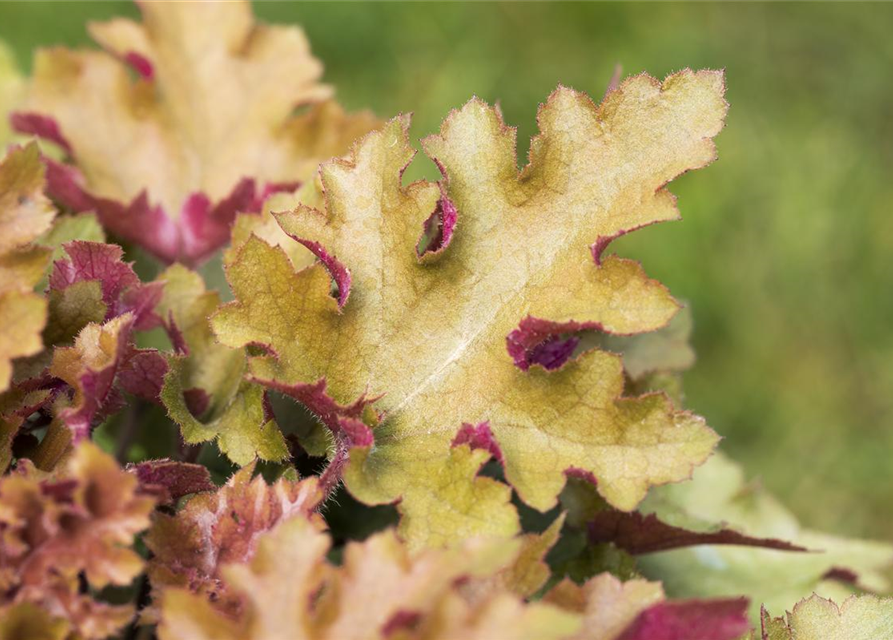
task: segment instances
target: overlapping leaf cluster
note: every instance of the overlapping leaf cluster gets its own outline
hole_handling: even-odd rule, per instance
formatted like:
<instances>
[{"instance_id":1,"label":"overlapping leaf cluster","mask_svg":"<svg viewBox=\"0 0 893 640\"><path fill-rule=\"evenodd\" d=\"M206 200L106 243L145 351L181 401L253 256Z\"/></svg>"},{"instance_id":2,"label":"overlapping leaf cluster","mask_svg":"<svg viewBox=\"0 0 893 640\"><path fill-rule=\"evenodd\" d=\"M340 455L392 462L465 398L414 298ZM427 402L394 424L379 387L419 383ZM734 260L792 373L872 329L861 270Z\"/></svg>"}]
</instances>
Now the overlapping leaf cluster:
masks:
<instances>
[{"instance_id":1,"label":"overlapping leaf cluster","mask_svg":"<svg viewBox=\"0 0 893 640\"><path fill-rule=\"evenodd\" d=\"M684 70L659 82L643 73L612 86L601 103L561 86L542 104L528 162L518 171L514 133L496 108L476 99L448 115L439 133L421 142L442 178L405 184L402 175L414 156L407 115L382 122L367 112L349 115L334 102L301 30L257 23L247 3L143 3L141 23L122 19L88 26L101 50L40 50L31 79L0 69L1 104L19 138L0 163L0 545L0 640L157 636L163 639L440 639L719 640L889 636L893 604L872 596L845 600L854 591L886 592L891 546L809 532L727 458L713 452L719 437L699 417L683 410L679 372L691 364L690 316L639 264L607 253L614 237L679 216L668 182L712 161L726 111L722 73ZM216 269L191 270L220 252L230 291L216 292L204 280Z\"/></svg>"},{"instance_id":2,"label":"overlapping leaf cluster","mask_svg":"<svg viewBox=\"0 0 893 640\"><path fill-rule=\"evenodd\" d=\"M142 571L143 560L132 548L135 535L148 527L156 499L139 492L139 479L119 468L115 461L88 442L79 446L65 468L45 475L26 462L20 462L16 471L0 480L0 526L3 534L0 546L0 620L0 635L5 638L43 637L39 633L57 637L106 638L127 623L134 613L129 605L115 606L94 600L84 588L101 589L108 585L126 585Z\"/></svg>"}]
</instances>

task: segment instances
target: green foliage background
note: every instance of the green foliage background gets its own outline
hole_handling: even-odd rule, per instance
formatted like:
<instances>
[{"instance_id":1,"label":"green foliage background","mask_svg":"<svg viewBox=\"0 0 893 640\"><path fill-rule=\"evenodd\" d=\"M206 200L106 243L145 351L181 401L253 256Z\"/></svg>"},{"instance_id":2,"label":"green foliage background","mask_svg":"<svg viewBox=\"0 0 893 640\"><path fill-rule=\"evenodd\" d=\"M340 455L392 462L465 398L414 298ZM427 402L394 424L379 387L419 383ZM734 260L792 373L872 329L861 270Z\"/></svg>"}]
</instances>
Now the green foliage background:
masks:
<instances>
[{"instance_id":1,"label":"green foliage background","mask_svg":"<svg viewBox=\"0 0 893 640\"><path fill-rule=\"evenodd\" d=\"M476 94L490 101L500 100L507 121L518 126L523 154L535 126L535 107L560 82L600 97L617 62L627 75L644 70L659 77L686 66L727 69L731 110L726 130L719 138L720 163L674 183L685 221L641 231L614 244L615 250L643 260L648 272L692 304L699 361L686 377L687 405L727 438L723 445L811 525L843 533L889 537L893 494L893 96L891 83L893 4L593 4L259 3L255 11L265 20L303 24L341 99L350 108L372 107L381 116L415 111L414 132L419 137L435 130L446 112ZM133 5L117 2L9 2L0 4L0 37L13 47L23 68L29 67L32 47L51 44L86 45L85 20L137 14ZM430 163L417 162L409 176L436 175Z\"/></svg>"}]
</instances>

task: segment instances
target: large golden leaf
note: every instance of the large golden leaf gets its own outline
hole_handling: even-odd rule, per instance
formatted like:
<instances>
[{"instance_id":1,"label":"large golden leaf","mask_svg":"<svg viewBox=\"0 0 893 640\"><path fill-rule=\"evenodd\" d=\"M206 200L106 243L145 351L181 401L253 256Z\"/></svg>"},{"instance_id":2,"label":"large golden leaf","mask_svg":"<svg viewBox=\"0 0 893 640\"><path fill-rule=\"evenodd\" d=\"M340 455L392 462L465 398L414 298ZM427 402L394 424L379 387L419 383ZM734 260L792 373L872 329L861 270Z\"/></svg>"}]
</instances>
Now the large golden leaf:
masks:
<instances>
[{"instance_id":1,"label":"large golden leaf","mask_svg":"<svg viewBox=\"0 0 893 640\"><path fill-rule=\"evenodd\" d=\"M331 89L319 83L323 65L311 55L307 39L299 27L256 24L248 2L141 2L143 23L120 19L90 25L91 35L106 51L49 49L37 53L27 102L13 120L19 130L51 138L70 152L83 176L62 165L52 163L50 186L56 197L75 209L96 209L105 225L117 234L142 245L165 260L198 261L225 242L235 212L258 209L265 194L311 175L319 161L344 152L351 140L378 124L368 112L349 117L336 105L323 103ZM294 117L295 108L315 104L309 113Z\"/></svg>"},{"instance_id":2,"label":"large golden leaf","mask_svg":"<svg viewBox=\"0 0 893 640\"><path fill-rule=\"evenodd\" d=\"M504 465L506 478L527 504L543 511L553 506L571 467L593 473L602 496L619 509L632 510L652 485L685 479L710 453L718 438L698 417L677 411L663 394L624 399L621 357L598 350L569 362L575 332L587 328L628 335L664 327L679 307L662 285L647 278L637 262L601 255L611 238L645 225L678 217L674 199L663 186L682 172L704 166L715 157L712 138L720 130L726 109L721 73L683 71L660 83L645 75L628 79L597 107L585 95L560 87L539 111L540 134L533 141L529 165L517 172L514 132L504 125L497 110L476 99L448 117L439 135L424 140L425 149L443 170L445 182L401 185L402 171L414 155L407 137L408 118L400 117L364 139L350 157L321 166L325 211L302 207L278 217L282 229L316 253L335 281L338 296L330 295L330 275L319 265L296 272L283 250L252 237L229 256L228 277L236 299L211 318L219 340L228 345L265 344L272 355L251 360L253 378L308 403L307 385L323 378L333 399L344 405L367 392L378 399L381 422L374 429L374 443L355 440L344 475L349 491L366 503L401 501L401 533L415 545L437 545L475 533L510 534L518 529L507 486L475 474L492 452ZM439 227L420 241L421 229Z\"/></svg>"}]
</instances>

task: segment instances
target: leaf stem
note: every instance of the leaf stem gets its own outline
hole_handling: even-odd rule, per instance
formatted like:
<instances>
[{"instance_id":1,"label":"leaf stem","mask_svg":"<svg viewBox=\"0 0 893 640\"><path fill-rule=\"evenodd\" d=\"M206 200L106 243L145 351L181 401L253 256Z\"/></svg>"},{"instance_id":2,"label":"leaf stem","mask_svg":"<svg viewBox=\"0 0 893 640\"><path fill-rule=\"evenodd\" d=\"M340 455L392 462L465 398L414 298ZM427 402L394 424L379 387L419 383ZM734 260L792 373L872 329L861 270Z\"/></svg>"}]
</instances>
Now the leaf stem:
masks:
<instances>
[{"instance_id":1,"label":"leaf stem","mask_svg":"<svg viewBox=\"0 0 893 640\"><path fill-rule=\"evenodd\" d=\"M334 493L341 481L344 468L349 459L349 444L336 433L335 438L336 447L334 456L320 476L320 485L326 500Z\"/></svg>"},{"instance_id":2,"label":"leaf stem","mask_svg":"<svg viewBox=\"0 0 893 640\"><path fill-rule=\"evenodd\" d=\"M115 456L118 461L123 464L129 461L127 455L136 437L139 422L137 416L141 401L137 398L133 398L129 404L123 418L123 423L116 443Z\"/></svg>"}]
</instances>

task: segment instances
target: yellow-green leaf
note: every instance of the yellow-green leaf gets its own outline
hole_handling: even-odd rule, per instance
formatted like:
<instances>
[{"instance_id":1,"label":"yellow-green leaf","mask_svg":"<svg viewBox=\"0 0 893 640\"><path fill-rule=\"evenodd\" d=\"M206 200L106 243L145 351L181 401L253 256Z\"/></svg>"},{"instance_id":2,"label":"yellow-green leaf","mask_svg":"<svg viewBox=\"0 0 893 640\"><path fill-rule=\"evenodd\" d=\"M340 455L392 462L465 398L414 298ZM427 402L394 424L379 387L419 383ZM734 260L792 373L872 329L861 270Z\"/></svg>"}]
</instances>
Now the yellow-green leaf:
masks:
<instances>
[{"instance_id":1,"label":"yellow-green leaf","mask_svg":"<svg viewBox=\"0 0 893 640\"><path fill-rule=\"evenodd\" d=\"M170 416L179 424L185 441L192 444L216 439L221 451L237 464L244 465L258 457L267 460L281 460L288 456L287 446L275 422L264 410L263 390L240 382L246 362L244 351L215 343L207 319L220 303L217 292L207 291L200 275L180 265L172 265L159 278L165 282L164 294L158 310L182 338L187 354L171 356L169 360L170 367L161 396ZM201 400L190 405L186 398L191 394Z\"/></svg>"},{"instance_id":2,"label":"yellow-green leaf","mask_svg":"<svg viewBox=\"0 0 893 640\"><path fill-rule=\"evenodd\" d=\"M273 214L277 212L290 211L300 204L301 200L299 193L283 193L275 194L268 198L260 214L244 214L237 216L232 231L232 240L230 252L237 250L241 247L253 236L262 239L269 245L281 247L289 257L295 270L299 270L314 263L316 257L301 245L297 243L281 228Z\"/></svg>"},{"instance_id":3,"label":"yellow-green leaf","mask_svg":"<svg viewBox=\"0 0 893 640\"><path fill-rule=\"evenodd\" d=\"M446 458L428 467L425 482L406 487L398 507L402 517L399 530L412 548L446 546L455 541L478 535L509 536L519 530L518 516L511 502L511 491L509 487L491 478L477 476L477 472L490 456L484 450L472 450L467 444L449 450ZM355 449L352 458L353 465L362 465L370 453L365 449Z\"/></svg>"},{"instance_id":4,"label":"yellow-green leaf","mask_svg":"<svg viewBox=\"0 0 893 640\"><path fill-rule=\"evenodd\" d=\"M808 530L801 525L790 511L757 484L747 482L742 469L723 455L717 454L695 472L693 481L659 489L645 502L644 509L655 512L668 523L688 526L698 522L714 524L720 522L752 536L781 539L804 547L813 552L795 553L749 547L701 546L643 556L639 563L647 577L662 580L669 594L678 597L715 597L744 595L750 597L752 619L757 620L761 603L774 612L789 609L806 594L814 593L841 601L853 593L853 586L834 579L833 569L844 569L854 572L858 586L884 593L890 586L884 573L893 561L893 544L844 538Z\"/></svg>"},{"instance_id":5,"label":"yellow-green leaf","mask_svg":"<svg viewBox=\"0 0 893 640\"><path fill-rule=\"evenodd\" d=\"M199 389L208 396L208 412L213 416L218 415L227 405L238 390L245 365L244 350L231 348L218 344L212 335L208 319L220 304L219 294L215 291L207 291L201 276L181 265L173 265L163 272L158 278L165 283L163 296L157 310L166 323L172 322L184 341L188 353L180 366L180 384L184 390Z\"/></svg>"},{"instance_id":6,"label":"yellow-green leaf","mask_svg":"<svg viewBox=\"0 0 893 640\"><path fill-rule=\"evenodd\" d=\"M57 218L51 228L36 241L40 244L53 248L53 260L63 258L65 253L63 246L67 242L78 240L93 242L105 242L107 238L94 213L82 213Z\"/></svg>"},{"instance_id":7,"label":"yellow-green leaf","mask_svg":"<svg viewBox=\"0 0 893 640\"><path fill-rule=\"evenodd\" d=\"M628 375L635 380L639 380L648 375L657 372L677 372L687 370L695 362L695 353L689 343L692 327L692 317L689 308L683 308L674 317L666 327L654 332L629 337L607 336L605 345L609 350L622 352L624 367Z\"/></svg>"},{"instance_id":8,"label":"yellow-green leaf","mask_svg":"<svg viewBox=\"0 0 893 640\"><path fill-rule=\"evenodd\" d=\"M893 637L893 600L868 595L848 598L839 606L832 601L813 594L795 605L785 618L772 618L764 608L762 614L763 636L764 640L881 640Z\"/></svg>"},{"instance_id":9,"label":"yellow-green leaf","mask_svg":"<svg viewBox=\"0 0 893 640\"><path fill-rule=\"evenodd\" d=\"M287 445L274 419L266 414L264 406L264 389L244 382L215 418L203 423L193 415L186 401L182 384L185 362L181 357L173 356L168 359L169 370L165 377L161 398L171 418L179 425L184 439L187 443L194 444L216 439L219 449L238 465L245 465L257 458L276 461L285 459L288 455Z\"/></svg>"},{"instance_id":10,"label":"yellow-green leaf","mask_svg":"<svg viewBox=\"0 0 893 640\"><path fill-rule=\"evenodd\" d=\"M49 315L49 322L44 334L44 339L47 345L53 345L70 343L87 324L100 323L106 318L107 308L102 299L101 282L93 280L77 282L62 290L53 290L48 293Z\"/></svg>"}]
</instances>

